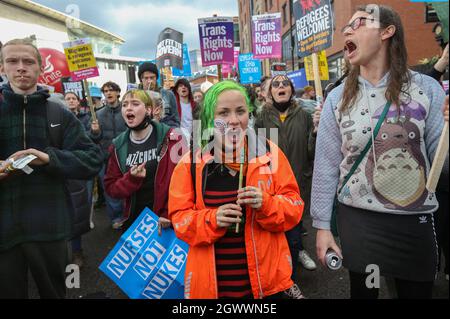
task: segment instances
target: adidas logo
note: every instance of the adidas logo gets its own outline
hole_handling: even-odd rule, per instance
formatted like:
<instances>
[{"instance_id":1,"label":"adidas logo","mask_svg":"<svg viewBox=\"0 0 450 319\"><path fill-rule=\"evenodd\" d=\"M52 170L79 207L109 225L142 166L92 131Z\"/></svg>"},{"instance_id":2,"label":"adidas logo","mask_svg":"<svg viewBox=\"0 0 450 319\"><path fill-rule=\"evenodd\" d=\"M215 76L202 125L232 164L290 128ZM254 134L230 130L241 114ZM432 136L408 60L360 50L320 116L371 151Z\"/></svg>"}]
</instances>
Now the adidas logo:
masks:
<instances>
[{"instance_id":1,"label":"adidas logo","mask_svg":"<svg viewBox=\"0 0 450 319\"><path fill-rule=\"evenodd\" d=\"M427 223L427 216L420 216L419 218L419 222L420 224Z\"/></svg>"}]
</instances>

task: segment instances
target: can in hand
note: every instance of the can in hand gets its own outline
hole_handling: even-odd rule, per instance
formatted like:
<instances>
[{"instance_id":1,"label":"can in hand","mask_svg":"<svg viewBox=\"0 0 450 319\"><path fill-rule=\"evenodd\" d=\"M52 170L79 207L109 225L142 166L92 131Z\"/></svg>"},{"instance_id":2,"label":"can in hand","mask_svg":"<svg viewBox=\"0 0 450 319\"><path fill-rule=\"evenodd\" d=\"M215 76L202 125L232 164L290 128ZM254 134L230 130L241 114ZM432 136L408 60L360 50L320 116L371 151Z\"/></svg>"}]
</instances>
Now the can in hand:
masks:
<instances>
[{"instance_id":1,"label":"can in hand","mask_svg":"<svg viewBox=\"0 0 450 319\"><path fill-rule=\"evenodd\" d=\"M341 268L342 266L342 259L338 256L336 252L330 249L331 250L328 250L325 256L325 259L327 267L332 270L337 270Z\"/></svg>"}]
</instances>

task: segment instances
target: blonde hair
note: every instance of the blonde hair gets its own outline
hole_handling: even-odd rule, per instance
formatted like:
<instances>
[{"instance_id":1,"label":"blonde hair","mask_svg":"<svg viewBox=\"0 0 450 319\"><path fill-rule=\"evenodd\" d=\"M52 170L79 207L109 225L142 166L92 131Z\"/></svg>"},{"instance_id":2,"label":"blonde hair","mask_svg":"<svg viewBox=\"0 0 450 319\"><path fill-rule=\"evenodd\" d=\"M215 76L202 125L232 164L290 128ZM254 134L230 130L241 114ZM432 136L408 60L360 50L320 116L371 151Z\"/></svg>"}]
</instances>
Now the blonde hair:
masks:
<instances>
[{"instance_id":1,"label":"blonde hair","mask_svg":"<svg viewBox=\"0 0 450 319\"><path fill-rule=\"evenodd\" d=\"M7 42L0 48L0 64L4 64L3 50L6 46L13 45L24 45L29 46L33 48L36 54L36 57L38 61L39 67L42 67L42 58L38 49L33 43L31 39L29 38L25 38L21 39L14 39Z\"/></svg>"},{"instance_id":2,"label":"blonde hair","mask_svg":"<svg viewBox=\"0 0 450 319\"><path fill-rule=\"evenodd\" d=\"M133 89L126 92L122 99L122 101L124 101L126 97L130 96L132 98L136 98L143 102L146 108L152 108L154 105L153 99L143 90L137 89Z\"/></svg>"}]
</instances>

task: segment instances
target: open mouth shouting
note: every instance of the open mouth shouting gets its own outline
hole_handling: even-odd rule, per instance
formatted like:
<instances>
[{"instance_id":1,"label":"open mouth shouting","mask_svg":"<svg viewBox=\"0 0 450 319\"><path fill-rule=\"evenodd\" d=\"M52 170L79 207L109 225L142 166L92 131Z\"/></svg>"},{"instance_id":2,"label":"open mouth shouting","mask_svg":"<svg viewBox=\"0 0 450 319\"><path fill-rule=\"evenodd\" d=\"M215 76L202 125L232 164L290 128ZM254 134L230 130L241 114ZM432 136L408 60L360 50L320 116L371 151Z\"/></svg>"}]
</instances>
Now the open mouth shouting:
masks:
<instances>
[{"instance_id":1,"label":"open mouth shouting","mask_svg":"<svg viewBox=\"0 0 450 319\"><path fill-rule=\"evenodd\" d=\"M132 113L127 113L126 116L126 121L128 125L129 126L133 126L133 124L138 124L134 121L136 121L136 116Z\"/></svg>"},{"instance_id":2,"label":"open mouth shouting","mask_svg":"<svg viewBox=\"0 0 450 319\"><path fill-rule=\"evenodd\" d=\"M356 54L357 49L357 45L351 40L347 40L345 43L344 51L348 59L349 59L353 58Z\"/></svg>"},{"instance_id":3,"label":"open mouth shouting","mask_svg":"<svg viewBox=\"0 0 450 319\"><path fill-rule=\"evenodd\" d=\"M286 102L290 99L290 95L288 93L287 89L283 87L278 90L275 95L277 103L278 102Z\"/></svg>"}]
</instances>

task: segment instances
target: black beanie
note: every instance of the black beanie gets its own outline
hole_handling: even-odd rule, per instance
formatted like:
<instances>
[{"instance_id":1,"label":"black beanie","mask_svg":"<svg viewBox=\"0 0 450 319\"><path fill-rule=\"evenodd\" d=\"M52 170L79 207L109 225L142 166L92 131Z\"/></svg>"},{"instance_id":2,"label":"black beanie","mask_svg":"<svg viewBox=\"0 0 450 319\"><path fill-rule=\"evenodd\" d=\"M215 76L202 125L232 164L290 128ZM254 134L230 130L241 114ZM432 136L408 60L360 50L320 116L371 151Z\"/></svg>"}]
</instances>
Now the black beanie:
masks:
<instances>
[{"instance_id":1,"label":"black beanie","mask_svg":"<svg viewBox=\"0 0 450 319\"><path fill-rule=\"evenodd\" d=\"M141 82L142 82L141 78L143 73L148 71L152 73L156 74L158 80L159 76L158 69L156 65L153 63L149 62L145 62L141 64L138 69L138 77Z\"/></svg>"}]
</instances>

